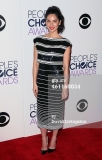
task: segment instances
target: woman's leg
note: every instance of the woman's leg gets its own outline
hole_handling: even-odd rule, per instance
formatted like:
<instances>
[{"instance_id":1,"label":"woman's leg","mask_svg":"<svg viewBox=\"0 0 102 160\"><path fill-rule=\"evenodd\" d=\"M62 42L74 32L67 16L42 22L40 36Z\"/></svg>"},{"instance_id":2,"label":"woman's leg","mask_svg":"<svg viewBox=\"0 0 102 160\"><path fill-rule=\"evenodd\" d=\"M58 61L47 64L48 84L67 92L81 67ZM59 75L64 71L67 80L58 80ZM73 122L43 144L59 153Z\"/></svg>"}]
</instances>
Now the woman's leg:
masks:
<instances>
[{"instance_id":1,"label":"woman's leg","mask_svg":"<svg viewBox=\"0 0 102 160\"><path fill-rule=\"evenodd\" d=\"M44 150L47 150L47 129L45 128L40 128L42 139L42 148L40 149Z\"/></svg>"},{"instance_id":2,"label":"woman's leg","mask_svg":"<svg viewBox=\"0 0 102 160\"><path fill-rule=\"evenodd\" d=\"M50 144L49 148L51 149L55 149L56 147L56 143L58 132L60 130L57 129L55 130L53 130L53 132Z\"/></svg>"}]
</instances>

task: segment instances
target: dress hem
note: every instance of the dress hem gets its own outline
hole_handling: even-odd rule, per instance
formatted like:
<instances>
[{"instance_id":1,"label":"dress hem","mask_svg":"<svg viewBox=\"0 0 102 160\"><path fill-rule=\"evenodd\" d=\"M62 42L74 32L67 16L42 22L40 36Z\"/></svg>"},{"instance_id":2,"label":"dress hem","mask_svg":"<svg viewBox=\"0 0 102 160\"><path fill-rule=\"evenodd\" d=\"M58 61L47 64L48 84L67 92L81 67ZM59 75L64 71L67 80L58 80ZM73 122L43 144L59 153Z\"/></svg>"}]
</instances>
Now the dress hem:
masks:
<instances>
[{"instance_id":1,"label":"dress hem","mask_svg":"<svg viewBox=\"0 0 102 160\"><path fill-rule=\"evenodd\" d=\"M55 126L57 127L50 126L50 127L46 125L42 125L37 123L37 127L40 128L45 128L49 130L52 130L59 129L63 128L62 124L61 126Z\"/></svg>"}]
</instances>

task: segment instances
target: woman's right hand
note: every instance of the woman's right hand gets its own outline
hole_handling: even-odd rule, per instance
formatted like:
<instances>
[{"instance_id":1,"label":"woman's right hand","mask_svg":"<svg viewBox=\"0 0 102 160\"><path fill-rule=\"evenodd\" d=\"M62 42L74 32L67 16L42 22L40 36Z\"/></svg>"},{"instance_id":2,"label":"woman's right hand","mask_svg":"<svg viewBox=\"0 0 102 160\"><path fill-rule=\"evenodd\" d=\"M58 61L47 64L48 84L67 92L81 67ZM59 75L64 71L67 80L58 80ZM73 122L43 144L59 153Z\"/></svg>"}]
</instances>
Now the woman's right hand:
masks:
<instances>
[{"instance_id":1,"label":"woman's right hand","mask_svg":"<svg viewBox=\"0 0 102 160\"><path fill-rule=\"evenodd\" d=\"M34 84L33 89L34 96L37 98L38 90L38 88L37 84Z\"/></svg>"}]
</instances>

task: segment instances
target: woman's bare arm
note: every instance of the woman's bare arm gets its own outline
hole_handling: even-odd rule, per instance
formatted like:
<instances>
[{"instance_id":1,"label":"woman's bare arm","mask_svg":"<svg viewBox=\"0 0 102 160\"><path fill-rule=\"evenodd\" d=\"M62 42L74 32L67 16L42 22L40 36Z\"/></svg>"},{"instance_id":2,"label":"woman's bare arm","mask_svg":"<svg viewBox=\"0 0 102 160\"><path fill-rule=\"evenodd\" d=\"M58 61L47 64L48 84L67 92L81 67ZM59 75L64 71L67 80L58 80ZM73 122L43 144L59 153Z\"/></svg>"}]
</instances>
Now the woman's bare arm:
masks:
<instances>
[{"instance_id":1,"label":"woman's bare arm","mask_svg":"<svg viewBox=\"0 0 102 160\"><path fill-rule=\"evenodd\" d=\"M33 74L33 86L37 84L37 76L38 72L39 64L37 61L38 54L37 51L36 46L34 46L33 60L33 72L32 70Z\"/></svg>"},{"instance_id":2,"label":"woman's bare arm","mask_svg":"<svg viewBox=\"0 0 102 160\"><path fill-rule=\"evenodd\" d=\"M70 46L68 47L67 48L64 54L63 58L63 62L64 76L64 85L68 86L70 77L70 65L69 67L70 63L71 51L71 47Z\"/></svg>"}]
</instances>

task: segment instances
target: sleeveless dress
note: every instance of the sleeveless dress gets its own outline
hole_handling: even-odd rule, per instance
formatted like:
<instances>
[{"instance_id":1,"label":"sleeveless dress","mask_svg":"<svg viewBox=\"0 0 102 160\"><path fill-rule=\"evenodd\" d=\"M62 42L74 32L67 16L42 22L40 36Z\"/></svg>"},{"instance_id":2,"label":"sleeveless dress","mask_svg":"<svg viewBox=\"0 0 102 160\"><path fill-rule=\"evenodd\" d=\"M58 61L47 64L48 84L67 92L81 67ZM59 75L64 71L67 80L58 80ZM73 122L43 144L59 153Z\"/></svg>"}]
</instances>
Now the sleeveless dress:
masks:
<instances>
[{"instance_id":1,"label":"sleeveless dress","mask_svg":"<svg viewBox=\"0 0 102 160\"><path fill-rule=\"evenodd\" d=\"M61 99L62 95L62 89L64 81L63 59L63 56L65 51L67 47L72 46L71 42L66 38L52 38L46 37L43 35L41 35L33 39L33 41L36 47L38 55L37 60L38 63L39 61L39 67L37 77L38 92L37 101L37 126L40 128L45 128L49 130L59 129L63 127L64 115L64 110L65 100L63 100Z\"/></svg>"}]
</instances>

